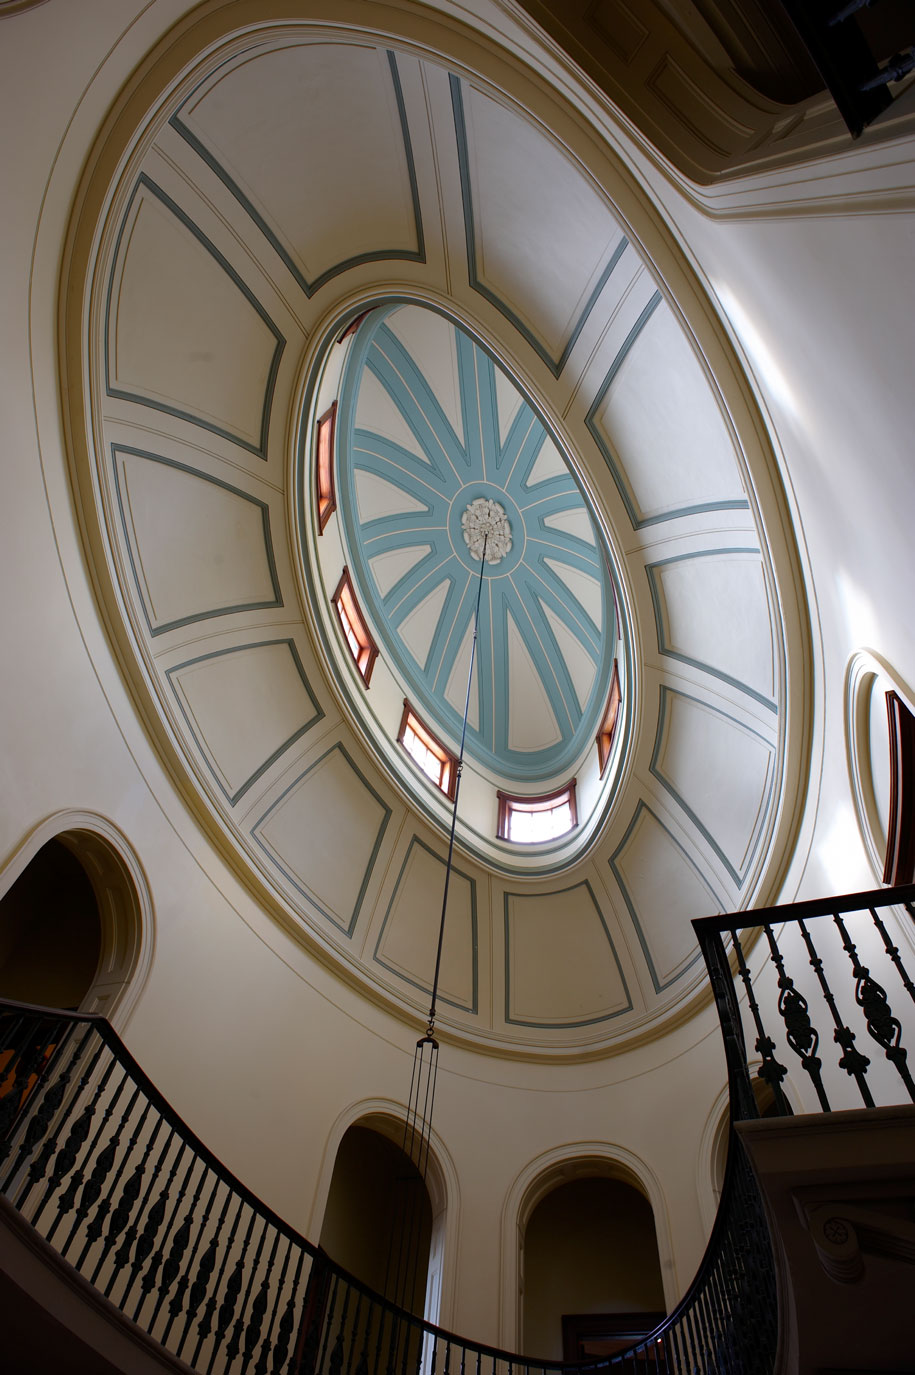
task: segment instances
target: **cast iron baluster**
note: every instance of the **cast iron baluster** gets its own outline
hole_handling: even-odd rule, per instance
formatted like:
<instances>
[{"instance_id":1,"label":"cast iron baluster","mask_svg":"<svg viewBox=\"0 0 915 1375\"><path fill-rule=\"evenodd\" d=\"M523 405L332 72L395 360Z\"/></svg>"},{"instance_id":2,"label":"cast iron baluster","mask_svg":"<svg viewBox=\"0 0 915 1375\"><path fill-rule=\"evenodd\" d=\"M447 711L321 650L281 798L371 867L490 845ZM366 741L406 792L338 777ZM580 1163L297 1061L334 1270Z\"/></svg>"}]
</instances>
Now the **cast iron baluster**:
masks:
<instances>
[{"instance_id":1,"label":"cast iron baluster","mask_svg":"<svg viewBox=\"0 0 915 1375\"><path fill-rule=\"evenodd\" d=\"M64 1047L60 1042L68 1040L72 1032L72 1025L62 1032L60 1023L48 1023L48 1031L44 1034L41 1029L43 1021L18 1016L4 1018L3 1049L12 1051L11 1058L0 1072L3 1083L9 1085L0 1102L0 1163L5 1159L11 1147L17 1119L30 1110L35 1092L46 1082L50 1072L50 1063L44 1064L48 1045L55 1045L54 1059L58 1058ZM35 1082L29 1087L34 1076Z\"/></svg>"},{"instance_id":2,"label":"cast iron baluster","mask_svg":"<svg viewBox=\"0 0 915 1375\"><path fill-rule=\"evenodd\" d=\"M883 1049L887 1059L893 1064L903 1081L911 1099L915 1102L915 1084L907 1067L907 1051L900 1045L901 1023L893 1016L884 987L871 977L869 969L860 963L856 946L852 940L840 915L836 913L834 917L842 938L842 943L851 961L856 982L855 997L865 1016L868 1033Z\"/></svg>"},{"instance_id":3,"label":"cast iron baluster","mask_svg":"<svg viewBox=\"0 0 915 1375\"><path fill-rule=\"evenodd\" d=\"M697 1338L697 1328L695 1320L695 1309L693 1306L685 1315L685 1323L687 1331L689 1335L689 1345L694 1361L693 1370L699 1375L700 1368L698 1359L701 1349L701 1345Z\"/></svg>"},{"instance_id":4,"label":"cast iron baluster","mask_svg":"<svg viewBox=\"0 0 915 1375\"><path fill-rule=\"evenodd\" d=\"M47 1204L60 1187L67 1175L73 1168L91 1129L93 1111L91 1106L87 1105L70 1128L63 1146L57 1151L53 1170L41 1200L31 1220L33 1226L37 1227L41 1216ZM52 1222L48 1240L52 1236L60 1216Z\"/></svg>"},{"instance_id":5,"label":"cast iron baluster","mask_svg":"<svg viewBox=\"0 0 915 1375\"><path fill-rule=\"evenodd\" d=\"M265 1288L259 1291L249 1306L255 1278L258 1273L267 1232L267 1222L263 1221L256 1253L253 1262L249 1267L248 1283L240 1312L236 1321L236 1328L232 1339L245 1354L243 1370L248 1373L267 1307L267 1293ZM261 1311L259 1302L263 1291L263 1310Z\"/></svg>"},{"instance_id":6,"label":"cast iron baluster","mask_svg":"<svg viewBox=\"0 0 915 1375\"><path fill-rule=\"evenodd\" d=\"M105 1220L111 1209L111 1201L118 1197L118 1188L137 1138L132 1136L121 1155L121 1134L124 1130L124 1126L132 1117L140 1092L139 1088L134 1088L128 1105L122 1113L109 1143L98 1159L86 1189L95 1187L93 1180L98 1173L99 1195L94 1217L85 1230L85 1244L76 1263L77 1270L81 1270L87 1261L89 1252L105 1230ZM149 1102L143 1109L143 1115L149 1110ZM109 1172L117 1165L113 1179Z\"/></svg>"},{"instance_id":7,"label":"cast iron baluster","mask_svg":"<svg viewBox=\"0 0 915 1375\"><path fill-rule=\"evenodd\" d=\"M232 1198L232 1192L227 1186L224 1200L208 1250L213 1253L213 1265L209 1266L207 1278L208 1282L208 1294L203 1312L197 1325L198 1339L190 1364L196 1368L205 1339L212 1332L214 1315L216 1310L219 1288L226 1261L225 1249L219 1245L222 1231ZM216 1259L222 1249L222 1259L218 1275L214 1284L209 1285Z\"/></svg>"},{"instance_id":8,"label":"cast iron baluster","mask_svg":"<svg viewBox=\"0 0 915 1375\"><path fill-rule=\"evenodd\" d=\"M380 1375L381 1367L381 1356L384 1339L384 1333L388 1315L386 1309L382 1308L377 1326L375 1342L375 1349L372 1367L373 1375Z\"/></svg>"},{"instance_id":9,"label":"cast iron baluster","mask_svg":"<svg viewBox=\"0 0 915 1375\"><path fill-rule=\"evenodd\" d=\"M322 1368L332 1323L336 1298L337 1278L330 1273L326 1257L320 1251L312 1257L302 1307L293 1366L297 1375L300 1367L303 1375L311 1375Z\"/></svg>"},{"instance_id":10,"label":"cast iron baluster","mask_svg":"<svg viewBox=\"0 0 915 1375\"><path fill-rule=\"evenodd\" d=\"M85 1178L85 1168L91 1159L105 1125L105 1114L98 1127L92 1145L83 1153L101 1097L105 1090L116 1063L109 1053L108 1063L97 1084L91 1099L70 1132L65 1147L58 1155L49 1191L59 1187L65 1177L70 1174L67 1188L57 1201L58 1213L46 1234L46 1239L51 1243L58 1227L67 1214L75 1208L76 1199ZM98 1051L81 1082L80 1087L85 1087L88 1078L96 1072L102 1054L107 1048L101 1042ZM82 1154L82 1161L79 1168L74 1168ZM37 1225L38 1213L33 1220L33 1225ZM66 1245L61 1253L65 1255Z\"/></svg>"},{"instance_id":11,"label":"cast iron baluster","mask_svg":"<svg viewBox=\"0 0 915 1375\"><path fill-rule=\"evenodd\" d=\"M110 1297L116 1281L126 1270L137 1233L136 1218L140 1215L147 1202L155 1177L154 1172L138 1210L135 1214L141 1195L148 1162L162 1125L162 1117L156 1117L139 1162L125 1184L109 1225L107 1253L111 1250L116 1239L123 1233L114 1261L111 1274L104 1290L106 1297ZM121 1300L126 1301L126 1293Z\"/></svg>"},{"instance_id":12,"label":"cast iron baluster","mask_svg":"<svg viewBox=\"0 0 915 1375\"><path fill-rule=\"evenodd\" d=\"M739 975L744 985L750 1010L757 1032L755 1048L762 1058L762 1063L756 1075L770 1086L773 1092L779 1115L790 1115L790 1109L781 1086L788 1069L774 1057L775 1043L766 1033L749 971L737 931L732 929L730 934L737 958Z\"/></svg>"},{"instance_id":13,"label":"cast iron baluster","mask_svg":"<svg viewBox=\"0 0 915 1375\"><path fill-rule=\"evenodd\" d=\"M913 1001L915 1001L915 985L909 977L907 971L903 965L898 947L892 943L887 929L875 908L870 908L871 914L883 941L888 954L898 972L903 984ZM905 904L909 914L913 915L912 904Z\"/></svg>"},{"instance_id":14,"label":"cast iron baluster","mask_svg":"<svg viewBox=\"0 0 915 1375\"><path fill-rule=\"evenodd\" d=\"M177 1150L173 1153L170 1167L155 1203L149 1210L146 1223L135 1250L135 1264L143 1269L140 1285L141 1293L135 1308L134 1321L138 1321L143 1306L150 1294L158 1287L160 1295L147 1326L151 1332L162 1301L162 1290L159 1274L165 1259L165 1239L170 1235L180 1203L180 1190L167 1221L166 1214L171 1191L186 1147L179 1137ZM155 1179L161 1178L164 1171L164 1163L172 1149L177 1134L171 1129L161 1150L155 1172ZM164 1223L166 1230L157 1244ZM127 1293L122 1301L126 1309Z\"/></svg>"},{"instance_id":15,"label":"cast iron baluster","mask_svg":"<svg viewBox=\"0 0 915 1375\"><path fill-rule=\"evenodd\" d=\"M323 1324L323 1333L316 1327L315 1340L316 1364L310 1368L305 1362L304 1357L308 1350L309 1343L307 1334L303 1355L303 1375L311 1375L311 1371L318 1372L324 1371L331 1334L333 1330L338 1289L340 1284L339 1277L335 1274L331 1276L330 1298L327 1310L327 1317ZM317 1311L320 1316L323 1306L319 1290ZM309 1282L309 1288L315 1276L314 1267ZM319 1283L321 1278L319 1273Z\"/></svg>"},{"instance_id":16,"label":"cast iron baluster","mask_svg":"<svg viewBox=\"0 0 915 1375\"><path fill-rule=\"evenodd\" d=\"M803 1067L813 1083L821 1107L825 1112L830 1110L829 1103L821 1077L822 1062L817 1055L820 1035L810 1020L807 999L795 988L793 980L786 972L783 958L775 940L771 927L765 923L764 928L778 976L779 999L778 1008L784 1022L789 1046L799 1057Z\"/></svg>"},{"instance_id":17,"label":"cast iron baluster","mask_svg":"<svg viewBox=\"0 0 915 1375\"><path fill-rule=\"evenodd\" d=\"M350 1342L349 1357L347 1363L347 1375L352 1375L358 1344L358 1336L362 1305L362 1292L356 1292L356 1304L350 1329Z\"/></svg>"},{"instance_id":18,"label":"cast iron baluster","mask_svg":"<svg viewBox=\"0 0 915 1375\"><path fill-rule=\"evenodd\" d=\"M207 1231L215 1199L220 1186L219 1176L213 1174L211 1187L198 1228L192 1252L186 1265L187 1276L195 1276L187 1289L187 1309L184 1328L175 1350L178 1355L182 1353L193 1323L206 1297L208 1285L217 1260L216 1238L214 1234L199 1260L195 1259ZM201 1177L200 1193L209 1170L204 1166L206 1172Z\"/></svg>"},{"instance_id":19,"label":"cast iron baluster","mask_svg":"<svg viewBox=\"0 0 915 1375\"><path fill-rule=\"evenodd\" d=\"M106 1146L99 1152L98 1147L105 1131L109 1129L117 1105L128 1081L126 1073L122 1068L119 1082L104 1111L94 1140L87 1154L86 1165L94 1159L91 1172L82 1189L73 1224L61 1251L65 1257L78 1232L83 1230L90 1211L101 1195L103 1188L114 1165L116 1155L115 1134L111 1135ZM91 1238L85 1242L76 1268L81 1270L82 1260L91 1242ZM111 1068L116 1062L112 1057Z\"/></svg>"},{"instance_id":20,"label":"cast iron baluster","mask_svg":"<svg viewBox=\"0 0 915 1375\"><path fill-rule=\"evenodd\" d=\"M229 1369L239 1353L240 1347L240 1337L243 1326L241 1312L237 1309L246 1271L246 1258L257 1214L252 1211L241 1245L241 1250L232 1273L226 1286L226 1298L220 1310L220 1323L227 1332L230 1323L235 1319L230 1338L225 1353L225 1370Z\"/></svg>"},{"instance_id":21,"label":"cast iron baluster","mask_svg":"<svg viewBox=\"0 0 915 1375\"><path fill-rule=\"evenodd\" d=\"M338 1329L334 1344L330 1354L328 1365L329 1375L341 1375L345 1354L344 1335L346 1331L346 1322L348 1314L350 1295L350 1285L346 1283L343 1302Z\"/></svg>"},{"instance_id":22,"label":"cast iron baluster","mask_svg":"<svg viewBox=\"0 0 915 1375\"><path fill-rule=\"evenodd\" d=\"M300 1249L296 1271L292 1281L288 1300L278 1324L277 1332L273 1345L273 1375L281 1375L286 1370L289 1350L295 1331L295 1314L302 1270L305 1259L305 1251ZM293 1246L290 1242L290 1254Z\"/></svg>"},{"instance_id":23,"label":"cast iron baluster","mask_svg":"<svg viewBox=\"0 0 915 1375\"><path fill-rule=\"evenodd\" d=\"M143 1136L147 1117L151 1109L151 1102L146 1098L139 1121L127 1142L114 1179L100 1202L95 1218L87 1231L87 1235L92 1242L100 1239L113 1202L118 1201L108 1225L108 1234L92 1273L89 1277L91 1284L96 1284L103 1265L109 1257L110 1249L120 1231L126 1224L127 1218L123 1217L118 1228L114 1231L114 1217L122 1206L126 1187L121 1188L120 1183L132 1156ZM129 1118L140 1089L135 1092L119 1127L119 1131ZM137 1182L137 1197L140 1186Z\"/></svg>"},{"instance_id":24,"label":"cast iron baluster","mask_svg":"<svg viewBox=\"0 0 915 1375\"><path fill-rule=\"evenodd\" d=\"M176 1134L173 1126L168 1130L155 1162L151 1168L149 1179L135 1216L126 1233L118 1254L119 1258L123 1255L121 1267L126 1276L126 1283L118 1305L126 1312L130 1295L142 1271L150 1249L139 1226L141 1219L148 1219L146 1224L155 1229L151 1238L153 1242L160 1225L160 1210L156 1209L156 1214L152 1224L148 1223L150 1207L154 1192L161 1177ZM165 1119L160 1116L156 1123L154 1138ZM133 1262L128 1269L131 1253L133 1254ZM140 1304L144 1296L141 1292ZM164 1203L161 1212L164 1216Z\"/></svg>"},{"instance_id":25,"label":"cast iron baluster","mask_svg":"<svg viewBox=\"0 0 915 1375\"><path fill-rule=\"evenodd\" d=\"M274 1288L273 1306L263 1339L260 1354L252 1375L269 1375L269 1357L273 1344L272 1335L276 1321L280 1299L284 1289L291 1247L289 1239L284 1237L286 1244L281 1272ZM275 1233L274 1245L268 1265L268 1277L273 1268L280 1239L280 1233L278 1229Z\"/></svg>"},{"instance_id":26,"label":"cast iron baluster","mask_svg":"<svg viewBox=\"0 0 915 1375\"><path fill-rule=\"evenodd\" d=\"M223 1284L223 1278L235 1241L245 1202L236 1195L237 1204L229 1237L224 1248L219 1272L214 1290L215 1297L223 1296L218 1308L216 1332L207 1369L208 1375L213 1369L217 1354L224 1340L230 1324L235 1300L235 1296L231 1287L236 1272L230 1275L229 1281ZM239 1288L241 1281L239 1274L238 1284Z\"/></svg>"},{"instance_id":27,"label":"cast iron baluster","mask_svg":"<svg viewBox=\"0 0 915 1375\"><path fill-rule=\"evenodd\" d=\"M682 1328L682 1322L678 1321L671 1327L669 1347L672 1355L672 1362L677 1375L688 1375L689 1368Z\"/></svg>"},{"instance_id":28,"label":"cast iron baluster","mask_svg":"<svg viewBox=\"0 0 915 1375\"><path fill-rule=\"evenodd\" d=\"M850 1076L856 1079L865 1107L874 1107L874 1102L865 1078L869 1059L854 1046L855 1035L843 1021L823 970L822 961L815 948L804 921L799 919L798 926L810 956L810 964L816 974L825 1000L834 1020L834 1041L844 1051L837 1064Z\"/></svg>"},{"instance_id":29,"label":"cast iron baluster","mask_svg":"<svg viewBox=\"0 0 915 1375\"><path fill-rule=\"evenodd\" d=\"M47 1133L52 1122L64 1103L71 1078L93 1033L93 1027L87 1026L81 1039L71 1047L68 1043L69 1058L59 1060L55 1054L43 1069L35 1093L45 1089L29 1120L14 1163L3 1189L11 1187L16 1176ZM30 1164L21 1190L15 1204L18 1210L24 1211L26 1200L34 1187L43 1179L55 1151L57 1135L56 1131ZM63 1066L51 1083L50 1075L59 1065ZM61 1127L71 1111L68 1104L61 1123Z\"/></svg>"},{"instance_id":30,"label":"cast iron baluster","mask_svg":"<svg viewBox=\"0 0 915 1375\"><path fill-rule=\"evenodd\" d=\"M190 1246L195 1214L206 1175L205 1167L202 1166L193 1195L188 1205L184 1220L174 1237L168 1257L163 1268L163 1282L172 1292L167 1305L168 1315L161 1339L162 1344L167 1346L170 1330L184 1309L185 1295L190 1282L188 1272L191 1258L185 1259L185 1254ZM194 1171L199 1162L196 1155L192 1155L178 1198L185 1198Z\"/></svg>"}]
</instances>

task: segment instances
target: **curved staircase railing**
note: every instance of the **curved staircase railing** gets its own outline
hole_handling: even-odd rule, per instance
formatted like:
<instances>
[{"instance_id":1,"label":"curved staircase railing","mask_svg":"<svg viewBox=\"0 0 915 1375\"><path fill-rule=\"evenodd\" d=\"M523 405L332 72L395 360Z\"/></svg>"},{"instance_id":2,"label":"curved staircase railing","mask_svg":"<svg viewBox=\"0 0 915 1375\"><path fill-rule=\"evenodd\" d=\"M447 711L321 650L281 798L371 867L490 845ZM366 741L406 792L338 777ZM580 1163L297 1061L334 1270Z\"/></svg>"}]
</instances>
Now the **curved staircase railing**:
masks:
<instances>
[{"instance_id":1,"label":"curved staircase railing","mask_svg":"<svg viewBox=\"0 0 915 1375\"><path fill-rule=\"evenodd\" d=\"M189 1129L152 1084L106 1020L0 1001L0 1191L64 1259L164 1348L203 1375L235 1371L248 1375L557 1375L568 1366L526 1358L450 1334L390 1305L337 1266L253 1195ZM578 1368L685 1374L699 1369L770 1375L775 1341L775 1291L768 1237L757 1192L741 1150L732 1150L722 1204L701 1271L682 1302L657 1330L624 1352Z\"/></svg>"},{"instance_id":2,"label":"curved staircase railing","mask_svg":"<svg viewBox=\"0 0 915 1375\"><path fill-rule=\"evenodd\" d=\"M165 1349L202 1375L560 1375L569 1365L523 1357L464 1339L413 1317L362 1286L255 1197L184 1124L102 1018L0 1001L0 1193L71 1266ZM884 909L896 905L912 919L915 885L695 922L722 1023L730 1083L732 1121L757 1115L746 1051L745 1025L778 1111L790 1111L783 1092L788 1062L799 1065L814 1105L829 1110L843 1085L856 1086L866 1107L873 1103L871 1061L861 1046L879 1047L884 1071L915 1100L899 1013L910 1016L915 986ZM684 1375L772 1375L778 1324L773 1261L760 1197L742 1148L733 1133L720 1209L699 1273L678 1307L655 1331L619 1354L577 1366L576 1370Z\"/></svg>"}]
</instances>

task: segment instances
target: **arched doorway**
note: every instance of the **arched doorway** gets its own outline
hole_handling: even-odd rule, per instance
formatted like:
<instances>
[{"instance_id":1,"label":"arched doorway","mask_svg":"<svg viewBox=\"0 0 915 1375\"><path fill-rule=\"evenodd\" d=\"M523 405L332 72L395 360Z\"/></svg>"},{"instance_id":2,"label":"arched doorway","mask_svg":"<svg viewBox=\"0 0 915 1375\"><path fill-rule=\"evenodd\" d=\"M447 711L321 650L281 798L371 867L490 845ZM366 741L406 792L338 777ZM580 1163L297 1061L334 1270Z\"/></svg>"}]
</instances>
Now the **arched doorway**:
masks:
<instances>
[{"instance_id":1,"label":"arched doorway","mask_svg":"<svg viewBox=\"0 0 915 1375\"><path fill-rule=\"evenodd\" d=\"M348 1128L338 1147L319 1242L331 1258L372 1289L387 1295L418 1316L429 1316L430 1254L433 1230L433 1207L426 1184L396 1140L361 1122ZM401 1228L401 1216L406 1219L406 1228Z\"/></svg>"},{"instance_id":2,"label":"arched doorway","mask_svg":"<svg viewBox=\"0 0 915 1375\"><path fill-rule=\"evenodd\" d=\"M560 1360L584 1360L605 1355L627 1342L613 1343L614 1330L652 1330L665 1310L661 1267L652 1206L640 1189L619 1177L579 1177L557 1185L541 1198L529 1216L523 1238L523 1300L522 1351L529 1355Z\"/></svg>"},{"instance_id":3,"label":"arched doorway","mask_svg":"<svg viewBox=\"0 0 915 1375\"><path fill-rule=\"evenodd\" d=\"M65 820L98 821L99 829L78 825L64 829L61 815L39 827L0 874L0 998L100 1014L121 1021L127 1005L138 994L151 954L151 904L137 863L123 840L103 819L68 813Z\"/></svg>"}]
</instances>

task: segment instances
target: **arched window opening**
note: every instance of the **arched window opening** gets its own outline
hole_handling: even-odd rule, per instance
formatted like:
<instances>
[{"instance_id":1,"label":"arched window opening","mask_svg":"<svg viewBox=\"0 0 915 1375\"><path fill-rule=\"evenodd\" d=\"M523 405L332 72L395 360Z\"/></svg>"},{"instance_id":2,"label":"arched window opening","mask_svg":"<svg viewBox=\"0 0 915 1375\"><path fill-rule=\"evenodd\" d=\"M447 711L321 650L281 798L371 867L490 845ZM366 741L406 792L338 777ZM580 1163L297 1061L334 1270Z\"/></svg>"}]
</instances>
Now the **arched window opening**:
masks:
<instances>
[{"instance_id":1,"label":"arched window opening","mask_svg":"<svg viewBox=\"0 0 915 1375\"><path fill-rule=\"evenodd\" d=\"M513 796L497 790L498 809L497 838L521 844L531 844L551 840L565 834L578 825L576 790L576 779L572 778L563 788L551 793L535 797Z\"/></svg>"},{"instance_id":2,"label":"arched window opening","mask_svg":"<svg viewBox=\"0 0 915 1375\"><path fill-rule=\"evenodd\" d=\"M450 800L454 799L457 782L457 759L441 742L412 709L409 701L405 698L403 713L397 739L421 770Z\"/></svg>"},{"instance_id":3,"label":"arched window opening","mask_svg":"<svg viewBox=\"0 0 915 1375\"><path fill-rule=\"evenodd\" d=\"M340 1143L334 1167L320 1237L320 1245L333 1260L375 1291L384 1294L389 1274L396 1272L398 1254L391 1244L401 1208L413 1220L412 1233L416 1239L408 1265L405 1307L418 1316L428 1316L427 1292L430 1270L429 1261L433 1227L433 1211L426 1185L408 1156L394 1140L358 1123L347 1130Z\"/></svg>"},{"instance_id":4,"label":"arched window opening","mask_svg":"<svg viewBox=\"0 0 915 1375\"><path fill-rule=\"evenodd\" d=\"M537 1203L526 1225L523 1244L523 1353L552 1360L585 1360L602 1357L631 1344L631 1339L615 1337L618 1332L651 1331L665 1311L661 1268L652 1206L639 1190L618 1178L586 1177L560 1184Z\"/></svg>"},{"instance_id":5,"label":"arched window opening","mask_svg":"<svg viewBox=\"0 0 915 1375\"><path fill-rule=\"evenodd\" d=\"M44 844L0 900L0 996L24 1002L76 1010L84 1005L96 979L102 951L102 922L98 903L91 881L77 856L58 837Z\"/></svg>"}]
</instances>

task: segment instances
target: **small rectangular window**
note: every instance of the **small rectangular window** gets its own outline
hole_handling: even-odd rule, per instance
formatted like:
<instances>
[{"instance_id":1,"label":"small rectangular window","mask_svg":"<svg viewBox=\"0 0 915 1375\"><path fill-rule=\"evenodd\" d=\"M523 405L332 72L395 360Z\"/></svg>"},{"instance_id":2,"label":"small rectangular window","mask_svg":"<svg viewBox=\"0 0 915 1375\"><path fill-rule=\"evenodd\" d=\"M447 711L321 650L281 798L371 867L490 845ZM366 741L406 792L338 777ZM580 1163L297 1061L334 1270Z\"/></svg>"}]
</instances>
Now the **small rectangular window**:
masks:
<instances>
[{"instance_id":1,"label":"small rectangular window","mask_svg":"<svg viewBox=\"0 0 915 1375\"><path fill-rule=\"evenodd\" d=\"M614 663L607 706L597 739L600 773L602 777L610 758L621 706L621 692L618 668L618 663Z\"/></svg>"},{"instance_id":2,"label":"small rectangular window","mask_svg":"<svg viewBox=\"0 0 915 1375\"><path fill-rule=\"evenodd\" d=\"M568 784L556 792L538 797L525 797L511 796L501 791L497 792L499 807L497 837L514 843L529 844L545 842L558 837L577 827L576 780L572 779Z\"/></svg>"},{"instance_id":3,"label":"small rectangular window","mask_svg":"<svg viewBox=\"0 0 915 1375\"><path fill-rule=\"evenodd\" d=\"M357 602L348 570L345 566L339 582L332 599L340 624L358 670L367 687L370 681L372 671L378 652Z\"/></svg>"},{"instance_id":4,"label":"small rectangular window","mask_svg":"<svg viewBox=\"0 0 915 1375\"><path fill-rule=\"evenodd\" d=\"M404 699L404 710L397 739L425 775L450 799L454 798L457 779L457 759L429 730L411 708L409 702Z\"/></svg>"},{"instance_id":5,"label":"small rectangular window","mask_svg":"<svg viewBox=\"0 0 915 1375\"><path fill-rule=\"evenodd\" d=\"M330 408L318 419L316 427L316 460L314 465L319 533L323 533L330 516L336 510L336 500L333 461L337 402L335 400Z\"/></svg>"}]
</instances>

